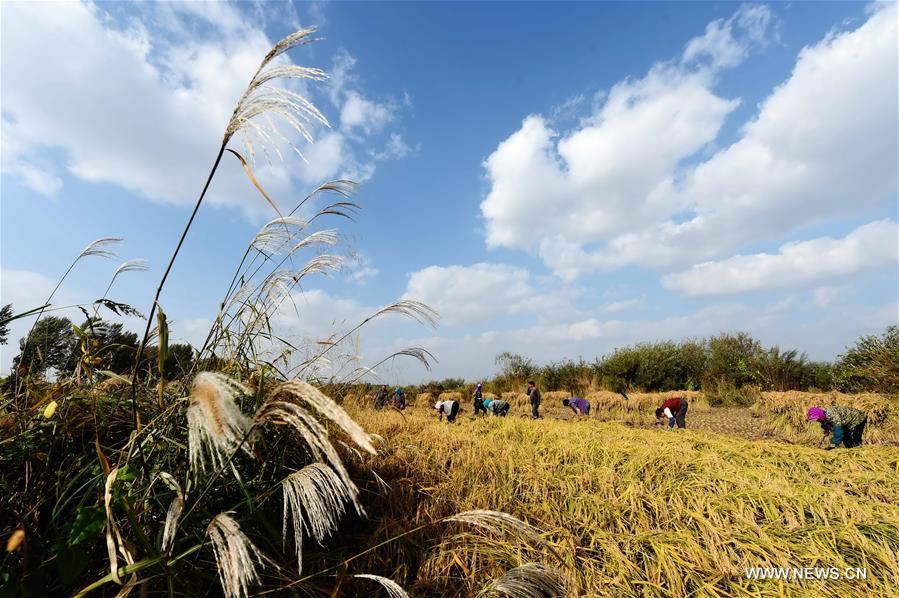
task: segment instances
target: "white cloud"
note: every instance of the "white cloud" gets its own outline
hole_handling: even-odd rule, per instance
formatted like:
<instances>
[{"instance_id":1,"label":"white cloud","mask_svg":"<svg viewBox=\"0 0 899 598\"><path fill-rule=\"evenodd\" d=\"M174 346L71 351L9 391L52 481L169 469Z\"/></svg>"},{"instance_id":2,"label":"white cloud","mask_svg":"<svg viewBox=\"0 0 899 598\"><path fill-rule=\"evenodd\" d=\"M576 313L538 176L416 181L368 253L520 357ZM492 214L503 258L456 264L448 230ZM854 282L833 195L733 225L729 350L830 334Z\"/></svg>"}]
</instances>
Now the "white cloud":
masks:
<instances>
[{"instance_id":1,"label":"white cloud","mask_svg":"<svg viewBox=\"0 0 899 598\"><path fill-rule=\"evenodd\" d=\"M813 297L812 302L816 307L823 308L829 307L831 305L838 299L846 294L847 289L845 287L831 286L822 286L813 289L812 294Z\"/></svg>"},{"instance_id":2,"label":"white cloud","mask_svg":"<svg viewBox=\"0 0 899 598\"><path fill-rule=\"evenodd\" d=\"M708 24L704 34L689 41L684 50L682 59L683 63L698 62L706 59L713 68L729 68L740 64L747 56L751 44L766 45L767 36L773 24L774 16L765 5L743 5L729 20L719 19Z\"/></svg>"},{"instance_id":3,"label":"white cloud","mask_svg":"<svg viewBox=\"0 0 899 598\"><path fill-rule=\"evenodd\" d=\"M517 306L537 294L529 280L529 274L526 269L500 264L477 263L471 266L433 266L411 273L404 297L424 302L439 312L442 324L451 326L482 323Z\"/></svg>"},{"instance_id":4,"label":"white cloud","mask_svg":"<svg viewBox=\"0 0 899 598\"><path fill-rule=\"evenodd\" d=\"M484 163L492 188L480 207L486 220L488 247L502 246L537 251L547 265L568 280L593 267L581 248L600 239L609 239L682 211L684 205L672 197L673 175L679 164L715 139L726 116L738 105L738 101L722 99L710 91L718 65L691 67L670 63L656 64L643 79L622 81L612 88L598 112L583 122L581 127L555 141L558 135L539 114L526 117L520 130L501 143ZM742 46L729 32L741 24L735 17L717 26L727 31L729 44ZM726 50L723 44L704 45L701 53L708 54ZM693 59L701 50L691 50Z\"/></svg>"},{"instance_id":5,"label":"white cloud","mask_svg":"<svg viewBox=\"0 0 899 598\"><path fill-rule=\"evenodd\" d=\"M402 136L396 133L392 133L388 140L386 148L384 153L379 155L379 157L386 158L394 157L395 158L400 159L406 156L412 152L412 148L403 140Z\"/></svg>"},{"instance_id":6,"label":"white cloud","mask_svg":"<svg viewBox=\"0 0 899 598\"><path fill-rule=\"evenodd\" d=\"M691 296L720 295L734 294L780 288L802 287L824 281L842 278L862 272L880 268L896 262L899 231L895 222L879 221L860 226L842 239L821 238L800 242L792 242L781 246L777 254L738 255L724 260L697 264L687 271L667 275L662 278L663 287Z\"/></svg>"},{"instance_id":7,"label":"white cloud","mask_svg":"<svg viewBox=\"0 0 899 598\"><path fill-rule=\"evenodd\" d=\"M897 173L896 5L881 5L857 30L832 35L801 52L791 77L774 91L759 108L758 116L743 127L740 139L691 170L685 163L715 140L725 117L734 109L738 100L725 100L712 93L717 69L733 65L769 26L769 19L751 12L711 25L705 36L689 42L681 62L655 65L643 79L624 81L613 87L600 111L559 141L542 116L528 116L520 129L500 144L484 163L492 187L481 206L489 246L535 251L556 274L568 280L595 269L615 269L633 264L666 270L721 256L762 240L778 240L805 227L895 201Z\"/></svg>"},{"instance_id":8,"label":"white cloud","mask_svg":"<svg viewBox=\"0 0 899 598\"><path fill-rule=\"evenodd\" d=\"M353 253L348 261L345 262L344 267L346 274L346 280L350 282L361 286L366 284L376 277L380 271L372 265L371 260L363 254L359 253Z\"/></svg>"},{"instance_id":9,"label":"white cloud","mask_svg":"<svg viewBox=\"0 0 899 598\"><path fill-rule=\"evenodd\" d=\"M340 170L345 166L347 150L346 145L346 138L340 133L332 131L324 134L317 142L306 149L303 154L309 162L303 172L303 179L309 183L325 181L335 178Z\"/></svg>"},{"instance_id":10,"label":"white cloud","mask_svg":"<svg viewBox=\"0 0 899 598\"><path fill-rule=\"evenodd\" d=\"M341 127L348 130L360 127L366 134L379 133L393 118L393 109L388 105L375 102L364 98L358 91L349 90L346 95L340 114Z\"/></svg>"},{"instance_id":11,"label":"white cloud","mask_svg":"<svg viewBox=\"0 0 899 598\"><path fill-rule=\"evenodd\" d=\"M140 7L140 20L124 23L104 11L105 6L86 3L16 3L5 6L2 23L3 78L3 172L49 196L59 192L62 170L84 181L115 184L142 197L173 203L192 203L199 179L207 171L236 101L273 42L265 35L262 20L231 4L163 3ZM271 165L259 155L254 172L272 197L292 197L295 183L318 184L329 176L349 174L370 178L375 166L355 158L369 141L367 135L348 139L344 134L315 131L324 145L303 148L309 164L298 163L290 151L282 162L273 155ZM235 205L252 214L265 209L236 160L224 158L208 197L212 203ZM65 165L54 165L38 157L47 150L63 150ZM352 58L338 64L340 82L349 80ZM383 122L369 115L363 125L383 128ZM309 56L300 49L291 55L302 64ZM314 98L314 88L301 86L296 89ZM337 90L361 98L359 90Z\"/></svg>"},{"instance_id":12,"label":"white cloud","mask_svg":"<svg viewBox=\"0 0 899 598\"><path fill-rule=\"evenodd\" d=\"M625 311L641 309L646 307L646 303L645 298L640 297L638 298L633 298L609 302L600 306L600 311L604 313L617 313Z\"/></svg>"}]
</instances>

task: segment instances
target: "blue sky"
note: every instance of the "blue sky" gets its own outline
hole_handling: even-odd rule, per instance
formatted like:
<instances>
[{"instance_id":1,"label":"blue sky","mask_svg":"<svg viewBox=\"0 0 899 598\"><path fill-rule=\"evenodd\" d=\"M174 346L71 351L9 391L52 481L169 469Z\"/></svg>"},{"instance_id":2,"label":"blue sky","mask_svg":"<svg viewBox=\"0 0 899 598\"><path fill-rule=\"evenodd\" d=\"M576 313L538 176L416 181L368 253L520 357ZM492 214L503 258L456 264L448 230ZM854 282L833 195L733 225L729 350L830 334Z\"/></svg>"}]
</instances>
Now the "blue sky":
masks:
<instances>
[{"instance_id":1,"label":"blue sky","mask_svg":"<svg viewBox=\"0 0 899 598\"><path fill-rule=\"evenodd\" d=\"M453 375L472 379L492 373L495 354L514 350L542 362L580 356L590 359L627 343L746 330L767 343L802 349L815 359L831 359L856 338L897 323L897 6L854 3L339 3L3 4L2 9L2 301L22 310L39 304L72 258L94 238L121 235L120 258L146 258L151 270L121 275L110 296L144 310L208 171L234 104L270 45L299 26L317 25L323 40L289 53L293 63L327 70L330 80L301 88L332 123L315 131L316 143L302 148L307 164L292 156L257 165L256 175L278 203L286 208L322 181L343 176L361 181L357 199L364 209L354 223L339 223L348 264L343 273L307 284L278 322L289 338L320 338L348 326L399 297L421 299L442 313L436 330L388 318L369 327L354 350L369 364L406 345L424 345L440 359L432 374L411 363L386 364L377 373L390 383ZM161 299L178 339L201 343L242 250L271 214L235 161L225 159ZM117 263L96 258L82 260L58 296L57 306L90 301L104 289ZM24 321L0 355L3 372L9 367Z\"/></svg>"}]
</instances>

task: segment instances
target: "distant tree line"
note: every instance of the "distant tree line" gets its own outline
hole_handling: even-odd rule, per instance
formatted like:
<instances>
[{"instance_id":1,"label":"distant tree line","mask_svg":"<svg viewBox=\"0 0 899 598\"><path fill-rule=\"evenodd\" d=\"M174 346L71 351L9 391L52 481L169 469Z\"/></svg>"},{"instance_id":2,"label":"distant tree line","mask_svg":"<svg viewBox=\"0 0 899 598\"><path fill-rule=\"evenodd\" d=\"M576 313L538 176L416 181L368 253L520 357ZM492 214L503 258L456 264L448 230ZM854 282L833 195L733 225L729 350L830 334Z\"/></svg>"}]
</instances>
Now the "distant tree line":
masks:
<instances>
[{"instance_id":1,"label":"distant tree line","mask_svg":"<svg viewBox=\"0 0 899 598\"><path fill-rule=\"evenodd\" d=\"M861 337L833 362L812 361L796 349L784 350L777 346L766 348L757 340L743 332L718 334L704 339L642 343L620 348L591 362L583 359L557 361L542 366L525 356L505 351L496 357L497 375L484 383L494 392L520 389L527 380L535 380L545 389L582 393L591 388L602 388L616 392L682 390L703 390L713 402L732 403L752 402L752 394L761 391L819 390L826 391L899 393L899 326L893 325L881 334ZM20 354L14 358L13 369L24 366L31 376L42 376L51 370L61 377L77 376L85 367L129 375L134 369L139 339L135 333L124 330L122 324L88 316L80 326L64 317L48 316L39 320L29 336L19 341ZM189 371L195 358L193 349L188 344L170 344L164 367L166 379L178 379ZM474 384L461 378L450 378L414 387L410 390L421 392L468 391ZM157 373L158 347L151 345L145 349L138 372L149 377ZM0 342L7 342L11 305L0 308Z\"/></svg>"},{"instance_id":2,"label":"distant tree line","mask_svg":"<svg viewBox=\"0 0 899 598\"><path fill-rule=\"evenodd\" d=\"M883 334L862 337L833 362L813 361L796 349L785 350L777 346L765 348L758 340L743 332L719 334L705 339L641 343L617 349L595 360L563 360L540 366L527 356L506 352L495 357L499 373L491 380L485 381L487 388L495 392L520 389L526 380L535 379L545 390L563 390L578 394L592 388L601 388L617 392L683 390L703 390L713 402L736 404L752 402L754 393L761 391L826 391L899 393L899 326L889 326ZM463 390L470 386L460 379L447 379L421 385L420 389L432 392Z\"/></svg>"},{"instance_id":3,"label":"distant tree line","mask_svg":"<svg viewBox=\"0 0 899 598\"><path fill-rule=\"evenodd\" d=\"M19 354L13 359L13 371L27 372L30 376L40 378L52 371L59 377L68 378L92 370L100 370L122 375L130 375L134 370L139 342L137 333L124 330L122 323L111 323L97 317L88 317L78 326L66 317L46 316L37 322L30 334L19 341ZM170 380L180 378L189 371L195 358L191 345L176 343L168 345L168 355L164 364L165 377ZM142 375L156 375L158 371L158 346L152 345L145 348L138 371ZM5 338L8 333L5 329L0 329Z\"/></svg>"}]
</instances>

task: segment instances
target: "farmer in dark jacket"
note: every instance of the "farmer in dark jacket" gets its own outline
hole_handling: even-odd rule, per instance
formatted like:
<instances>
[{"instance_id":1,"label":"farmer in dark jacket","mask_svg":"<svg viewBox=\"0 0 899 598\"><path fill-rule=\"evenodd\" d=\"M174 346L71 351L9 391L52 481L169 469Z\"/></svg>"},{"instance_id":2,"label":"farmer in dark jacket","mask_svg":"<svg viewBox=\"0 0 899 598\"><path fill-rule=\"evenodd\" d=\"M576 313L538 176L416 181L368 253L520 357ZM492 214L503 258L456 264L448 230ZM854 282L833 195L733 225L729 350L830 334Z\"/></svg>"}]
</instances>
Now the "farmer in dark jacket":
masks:
<instances>
[{"instance_id":1,"label":"farmer in dark jacket","mask_svg":"<svg viewBox=\"0 0 899 598\"><path fill-rule=\"evenodd\" d=\"M671 430L676 424L678 428L685 428L685 417L688 407L688 403L685 397L675 397L664 401L661 405L655 412L656 419L661 419L664 415L668 420L668 425L667 429Z\"/></svg>"},{"instance_id":2,"label":"farmer in dark jacket","mask_svg":"<svg viewBox=\"0 0 899 598\"><path fill-rule=\"evenodd\" d=\"M861 444L863 432L867 422L867 416L865 412L849 406L832 406L827 408L813 407L808 410L807 417L808 421L817 421L821 424L825 438L831 434L831 440L827 451L835 448L842 443L847 448L857 447Z\"/></svg>"},{"instance_id":3,"label":"farmer in dark jacket","mask_svg":"<svg viewBox=\"0 0 899 598\"><path fill-rule=\"evenodd\" d=\"M570 399L562 399L562 405L571 408L575 418L579 416L589 416L591 407L589 402L586 399L578 397L573 397Z\"/></svg>"},{"instance_id":4,"label":"farmer in dark jacket","mask_svg":"<svg viewBox=\"0 0 899 598\"><path fill-rule=\"evenodd\" d=\"M439 402L434 405L434 409L438 411L439 417L439 421L443 422L443 416L446 415L449 423L454 423L459 412L459 405L458 401L452 400L447 400L445 401Z\"/></svg>"},{"instance_id":5,"label":"farmer in dark jacket","mask_svg":"<svg viewBox=\"0 0 899 598\"><path fill-rule=\"evenodd\" d=\"M534 381L529 381L528 384L527 395L529 396L532 414L532 418L535 420L539 418L539 408L541 401L541 394Z\"/></svg>"},{"instance_id":6,"label":"farmer in dark jacket","mask_svg":"<svg viewBox=\"0 0 899 598\"><path fill-rule=\"evenodd\" d=\"M387 385L383 385L375 397L374 406L375 409L382 409L385 405L387 401L388 397L388 389Z\"/></svg>"},{"instance_id":7,"label":"farmer in dark jacket","mask_svg":"<svg viewBox=\"0 0 899 598\"><path fill-rule=\"evenodd\" d=\"M487 413L487 409L485 408L482 389L482 384L477 384L474 394L473 400L474 412L477 417L482 411L485 416Z\"/></svg>"}]
</instances>

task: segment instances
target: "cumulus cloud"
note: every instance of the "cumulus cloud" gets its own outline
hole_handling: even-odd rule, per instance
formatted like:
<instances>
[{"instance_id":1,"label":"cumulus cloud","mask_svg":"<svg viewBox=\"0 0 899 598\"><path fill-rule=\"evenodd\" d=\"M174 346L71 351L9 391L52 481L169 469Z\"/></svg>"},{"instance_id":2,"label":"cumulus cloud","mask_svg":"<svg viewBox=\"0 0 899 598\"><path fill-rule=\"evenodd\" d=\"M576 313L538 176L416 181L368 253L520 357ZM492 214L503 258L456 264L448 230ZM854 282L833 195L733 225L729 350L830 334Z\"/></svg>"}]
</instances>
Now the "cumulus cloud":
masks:
<instances>
[{"instance_id":1,"label":"cumulus cloud","mask_svg":"<svg viewBox=\"0 0 899 598\"><path fill-rule=\"evenodd\" d=\"M116 5L16 3L5 7L2 24L3 78L3 172L49 197L58 194L65 173L88 182L112 183L145 198L178 204L191 202L197 190L197 177L206 172L235 104L273 41L265 34L263 17L229 4L161 3L140 8L140 20L109 13ZM274 197L293 197L296 184L306 188L334 176L354 175L364 180L374 173L374 163L360 158L376 132L382 132L388 121L374 104L365 102L359 87L347 88L354 60L342 57L336 65L338 75L322 93L339 97L338 114L349 113L361 134L350 137L341 131L314 130L322 146L301 147L308 163L296 164L294 157L258 159L254 172ZM223 163L208 196L212 203L235 205L252 214L264 209L238 163L227 158ZM65 162L50 161L46 156L61 150ZM291 55L301 64L310 56L299 50ZM314 97L317 92L313 86L300 86L298 90ZM54 65L50 68L34 68L35 64Z\"/></svg>"},{"instance_id":2,"label":"cumulus cloud","mask_svg":"<svg viewBox=\"0 0 899 598\"><path fill-rule=\"evenodd\" d=\"M500 264L479 263L471 266L431 266L410 274L404 297L419 300L429 305L440 313L442 323L450 326L481 323L517 305L534 295L535 291L529 280L529 274L526 269Z\"/></svg>"},{"instance_id":3,"label":"cumulus cloud","mask_svg":"<svg viewBox=\"0 0 899 598\"><path fill-rule=\"evenodd\" d=\"M687 271L667 275L662 278L663 287L691 296L724 295L781 288L802 287L884 267L896 262L899 231L895 222L879 221L859 227L842 239L820 238L807 241L786 243L777 254L738 255L724 260L697 264Z\"/></svg>"},{"instance_id":4,"label":"cumulus cloud","mask_svg":"<svg viewBox=\"0 0 899 598\"><path fill-rule=\"evenodd\" d=\"M373 279L380 273L379 269L373 266L371 260L363 254L359 253L354 253L350 255L350 259L345 262L344 266L347 281L361 286L366 284Z\"/></svg>"},{"instance_id":5,"label":"cumulus cloud","mask_svg":"<svg viewBox=\"0 0 899 598\"><path fill-rule=\"evenodd\" d=\"M532 115L484 161L491 188L481 205L488 247L506 247L534 252L559 276L570 280L592 270L614 270L631 264L665 270L728 254L751 243L780 239L805 227L895 201L897 172L896 5L885 5L875 9L866 22L855 30L832 34L819 43L801 50L791 76L760 105L757 116L742 127L740 139L694 167L698 151L716 140L723 122L739 102L715 95L716 73L743 61L751 47L763 43L773 23L766 8L741 9L732 19L711 23L704 35L688 42L680 61L656 64L642 80L626 80L614 86L599 110L574 130L559 136L541 115Z\"/></svg>"},{"instance_id":6,"label":"cumulus cloud","mask_svg":"<svg viewBox=\"0 0 899 598\"><path fill-rule=\"evenodd\" d=\"M402 297L422 301L437 310L441 316L441 324L449 327L476 325L511 315L526 314L538 314L540 319L553 320L578 314L572 303L577 294L577 289L538 290L527 269L504 264L478 263L473 265L431 266L410 274L406 290Z\"/></svg>"},{"instance_id":7,"label":"cumulus cloud","mask_svg":"<svg viewBox=\"0 0 899 598\"><path fill-rule=\"evenodd\" d=\"M352 90L346 93L346 98L341 109L340 118L341 127L350 130L358 127L368 134L380 132L393 118L393 111L391 107L385 104L381 104L365 98L358 91Z\"/></svg>"},{"instance_id":8,"label":"cumulus cloud","mask_svg":"<svg viewBox=\"0 0 899 598\"><path fill-rule=\"evenodd\" d=\"M708 61L713 68L728 68L736 66L745 60L752 45L766 45L772 26L777 27L771 12L765 5L744 5L729 19L718 19L708 24L704 34L689 41L683 52L682 62L686 63ZM736 31L740 32L738 36L734 36Z\"/></svg>"}]
</instances>

